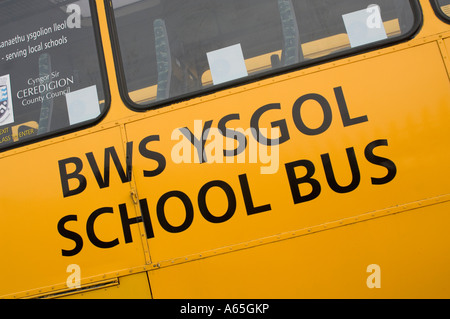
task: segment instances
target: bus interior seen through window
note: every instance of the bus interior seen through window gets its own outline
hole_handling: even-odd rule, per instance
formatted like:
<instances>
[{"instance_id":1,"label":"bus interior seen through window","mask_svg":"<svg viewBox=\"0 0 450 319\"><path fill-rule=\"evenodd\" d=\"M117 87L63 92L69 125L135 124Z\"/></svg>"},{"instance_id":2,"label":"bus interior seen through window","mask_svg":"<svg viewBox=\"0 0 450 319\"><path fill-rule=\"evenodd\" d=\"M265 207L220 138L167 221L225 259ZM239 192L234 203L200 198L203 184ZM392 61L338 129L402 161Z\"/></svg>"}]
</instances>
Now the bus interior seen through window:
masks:
<instances>
[{"instance_id":1,"label":"bus interior seen through window","mask_svg":"<svg viewBox=\"0 0 450 319\"><path fill-rule=\"evenodd\" d=\"M437 0L438 6L439 4L439 9L448 17L450 18L450 0Z\"/></svg>"},{"instance_id":2,"label":"bus interior seen through window","mask_svg":"<svg viewBox=\"0 0 450 319\"><path fill-rule=\"evenodd\" d=\"M0 122L0 150L63 133L93 123L107 112L107 95L104 80L104 66L95 34L97 31L90 10L92 2L88 0L70 1L40 0L16 0L12 1L0 1L0 25L2 29L0 37L0 89L1 93Z\"/></svg>"},{"instance_id":3,"label":"bus interior seen through window","mask_svg":"<svg viewBox=\"0 0 450 319\"><path fill-rule=\"evenodd\" d=\"M308 61L339 52L344 52L361 44L357 38L366 38L362 44L369 44L398 37L410 31L414 24L414 14L409 0L344 0L340 1L326 0L174 0L167 1L152 0L113 0L114 17L120 49L127 92L131 101L138 106L145 107L167 99L194 94L214 85ZM372 22L372 26L360 28L361 18Z\"/></svg>"}]
</instances>

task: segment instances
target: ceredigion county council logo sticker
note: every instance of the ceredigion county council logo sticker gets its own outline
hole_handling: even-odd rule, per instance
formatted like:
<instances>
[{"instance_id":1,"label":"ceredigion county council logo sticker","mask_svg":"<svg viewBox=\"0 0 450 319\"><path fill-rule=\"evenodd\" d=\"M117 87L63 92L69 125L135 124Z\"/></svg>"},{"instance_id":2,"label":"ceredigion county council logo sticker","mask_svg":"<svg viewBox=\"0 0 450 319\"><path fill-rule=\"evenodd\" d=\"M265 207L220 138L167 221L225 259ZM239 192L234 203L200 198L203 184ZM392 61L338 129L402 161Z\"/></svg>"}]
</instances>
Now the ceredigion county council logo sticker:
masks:
<instances>
[{"instance_id":1,"label":"ceredigion county council logo sticker","mask_svg":"<svg viewBox=\"0 0 450 319\"><path fill-rule=\"evenodd\" d=\"M4 121L9 115L10 111L9 112L8 97L8 90L7 86L3 85L4 86L0 86L0 123Z\"/></svg>"},{"instance_id":2,"label":"ceredigion county council logo sticker","mask_svg":"<svg viewBox=\"0 0 450 319\"><path fill-rule=\"evenodd\" d=\"M10 77L9 75L5 75L0 77L0 125L5 125L14 122L11 94Z\"/></svg>"}]
</instances>

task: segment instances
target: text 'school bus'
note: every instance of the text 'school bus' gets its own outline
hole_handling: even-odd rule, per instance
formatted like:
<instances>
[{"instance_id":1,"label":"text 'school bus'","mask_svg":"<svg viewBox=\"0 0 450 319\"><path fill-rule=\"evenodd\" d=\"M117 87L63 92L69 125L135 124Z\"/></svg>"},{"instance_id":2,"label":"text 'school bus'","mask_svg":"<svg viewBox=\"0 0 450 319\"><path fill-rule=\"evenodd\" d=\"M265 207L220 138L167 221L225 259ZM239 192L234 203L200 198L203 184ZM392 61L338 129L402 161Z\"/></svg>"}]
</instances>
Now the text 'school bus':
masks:
<instances>
[{"instance_id":1,"label":"text 'school bus'","mask_svg":"<svg viewBox=\"0 0 450 319\"><path fill-rule=\"evenodd\" d=\"M450 125L450 0L118 0L98 1L80 0L2 0L0 6L0 296L4 298L450 298Z\"/></svg>"}]
</instances>

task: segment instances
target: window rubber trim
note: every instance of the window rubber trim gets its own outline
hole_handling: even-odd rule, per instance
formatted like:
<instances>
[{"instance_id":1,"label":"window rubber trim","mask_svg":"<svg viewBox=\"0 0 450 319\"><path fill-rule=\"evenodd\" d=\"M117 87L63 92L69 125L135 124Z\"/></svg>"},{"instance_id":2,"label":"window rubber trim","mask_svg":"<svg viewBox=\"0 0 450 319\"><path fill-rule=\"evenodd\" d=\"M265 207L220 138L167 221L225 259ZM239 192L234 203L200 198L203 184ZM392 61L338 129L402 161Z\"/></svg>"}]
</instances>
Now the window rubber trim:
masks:
<instances>
[{"instance_id":1,"label":"window rubber trim","mask_svg":"<svg viewBox=\"0 0 450 319\"><path fill-rule=\"evenodd\" d=\"M437 17L442 21L448 24L450 24L450 17L445 14L442 10L438 2L438 0L430 0L431 5Z\"/></svg>"},{"instance_id":2,"label":"window rubber trim","mask_svg":"<svg viewBox=\"0 0 450 319\"><path fill-rule=\"evenodd\" d=\"M292 72L333 61L358 55L384 48L410 40L416 36L420 30L423 24L423 12L418 0L409 0L410 5L413 13L414 22L410 30L400 36L391 39L383 40L329 55L316 59L268 71L255 75L231 81L204 89L181 95L160 101L142 105L132 101L127 90L124 68L122 61L118 35L115 22L115 18L111 0L104 0L110 36L117 76L119 91L122 100L127 107L136 112L144 112L157 109L185 101L204 96L231 88L240 86Z\"/></svg>"},{"instance_id":3,"label":"window rubber trim","mask_svg":"<svg viewBox=\"0 0 450 319\"><path fill-rule=\"evenodd\" d=\"M105 103L104 109L98 117L85 122L39 135L38 136L34 136L26 140L17 142L3 146L0 146L0 154L6 151L41 142L49 139L79 131L93 126L99 123L106 115L109 111L111 103L111 98L106 66L106 61L104 55L103 47L100 28L96 0L88 0L89 2L91 13L91 19L93 28L95 44L97 53L101 79Z\"/></svg>"}]
</instances>

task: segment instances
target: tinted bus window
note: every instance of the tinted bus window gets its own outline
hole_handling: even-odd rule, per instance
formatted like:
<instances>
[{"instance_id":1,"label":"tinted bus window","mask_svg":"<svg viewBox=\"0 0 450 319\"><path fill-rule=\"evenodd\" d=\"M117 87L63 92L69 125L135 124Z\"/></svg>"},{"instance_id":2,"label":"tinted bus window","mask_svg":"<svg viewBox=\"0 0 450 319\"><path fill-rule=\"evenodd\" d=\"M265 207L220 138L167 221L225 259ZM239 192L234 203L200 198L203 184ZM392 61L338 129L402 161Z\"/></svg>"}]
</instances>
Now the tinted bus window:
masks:
<instances>
[{"instance_id":1,"label":"tinted bus window","mask_svg":"<svg viewBox=\"0 0 450 319\"><path fill-rule=\"evenodd\" d=\"M72 129L93 121L101 116L105 111L105 94L94 26L89 0L73 1L41 0L20 0L8 1L0 1L0 23L1 27L0 44L0 149L49 136Z\"/></svg>"},{"instance_id":2,"label":"tinted bus window","mask_svg":"<svg viewBox=\"0 0 450 319\"><path fill-rule=\"evenodd\" d=\"M114 25L121 59L122 83L129 103L138 108L164 103L213 89L220 85L234 83L273 72L285 70L290 66L300 66L324 57L337 55L400 39L410 33L417 24L417 2L405 0L340 0L168 0L112 0Z\"/></svg>"},{"instance_id":3,"label":"tinted bus window","mask_svg":"<svg viewBox=\"0 0 450 319\"><path fill-rule=\"evenodd\" d=\"M438 13L441 17L447 21L450 21L450 0L434 0L435 4L437 10L439 10Z\"/></svg>"}]
</instances>

